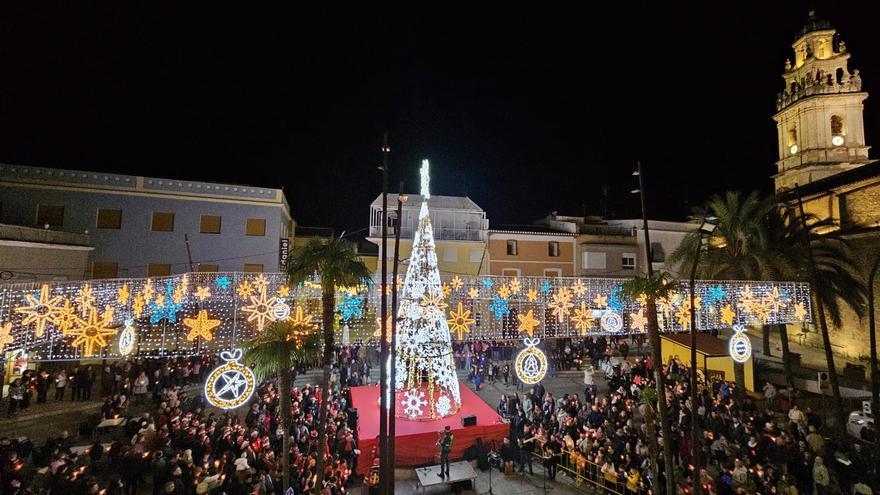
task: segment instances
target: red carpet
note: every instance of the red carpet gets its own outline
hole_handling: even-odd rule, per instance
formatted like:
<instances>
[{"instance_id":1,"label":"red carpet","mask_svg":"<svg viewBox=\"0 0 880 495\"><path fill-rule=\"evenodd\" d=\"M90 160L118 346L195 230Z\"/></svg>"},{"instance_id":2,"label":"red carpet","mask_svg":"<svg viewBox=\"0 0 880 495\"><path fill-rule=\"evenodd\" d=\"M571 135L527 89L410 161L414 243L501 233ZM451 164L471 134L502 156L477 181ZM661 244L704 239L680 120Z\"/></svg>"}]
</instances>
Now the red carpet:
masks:
<instances>
[{"instance_id":1,"label":"red carpet","mask_svg":"<svg viewBox=\"0 0 880 495\"><path fill-rule=\"evenodd\" d=\"M462 401L461 410L456 414L436 421L409 421L398 418L396 422L396 433L395 456L396 466L416 466L439 463L439 449L436 445L439 432L449 425L453 431L454 437L451 460L461 459L466 448L474 444L477 438L481 437L485 445L494 440L499 445L504 437L508 435L509 427L494 410L466 386L462 385L460 389ZM372 462L371 452L378 443L379 425L378 386L363 386L351 388L352 406L358 410L359 420L359 448L361 452L356 470L359 475L366 475ZM468 427L461 427L461 416L476 415L477 425Z\"/></svg>"}]
</instances>

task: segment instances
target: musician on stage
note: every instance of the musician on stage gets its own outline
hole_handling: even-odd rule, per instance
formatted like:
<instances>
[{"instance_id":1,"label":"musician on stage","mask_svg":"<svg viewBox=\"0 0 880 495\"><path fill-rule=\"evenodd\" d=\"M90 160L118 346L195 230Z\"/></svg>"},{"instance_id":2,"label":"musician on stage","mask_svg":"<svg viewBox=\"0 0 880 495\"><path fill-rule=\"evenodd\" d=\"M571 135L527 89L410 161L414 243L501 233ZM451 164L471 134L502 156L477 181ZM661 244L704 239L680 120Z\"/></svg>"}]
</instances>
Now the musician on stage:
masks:
<instances>
[{"instance_id":1,"label":"musician on stage","mask_svg":"<svg viewBox=\"0 0 880 495\"><path fill-rule=\"evenodd\" d=\"M547 475L549 479L554 480L557 473L557 468L560 458L559 459L562 447L555 435L551 435L550 441L545 444L544 447L545 465L547 469Z\"/></svg>"},{"instance_id":2,"label":"musician on stage","mask_svg":"<svg viewBox=\"0 0 880 495\"><path fill-rule=\"evenodd\" d=\"M442 438L438 440L437 444L440 449L440 462L441 472L437 475L442 478L445 477L449 477L449 455L452 449L453 435L450 426L446 426Z\"/></svg>"},{"instance_id":3,"label":"musician on stage","mask_svg":"<svg viewBox=\"0 0 880 495\"><path fill-rule=\"evenodd\" d=\"M528 465L530 474L533 475L532 454L534 447L535 435L525 440L523 436L517 439L519 449L519 454L518 458L519 466L519 473L524 473L524 469L527 463Z\"/></svg>"}]
</instances>

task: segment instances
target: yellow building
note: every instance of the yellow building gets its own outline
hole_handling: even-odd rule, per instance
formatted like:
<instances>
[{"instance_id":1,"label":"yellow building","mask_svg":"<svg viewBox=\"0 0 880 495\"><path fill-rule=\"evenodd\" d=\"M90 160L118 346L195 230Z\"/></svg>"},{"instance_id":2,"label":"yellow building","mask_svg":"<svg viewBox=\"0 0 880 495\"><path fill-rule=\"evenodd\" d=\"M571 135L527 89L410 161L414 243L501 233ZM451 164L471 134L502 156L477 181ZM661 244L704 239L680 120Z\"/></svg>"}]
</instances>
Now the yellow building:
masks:
<instances>
[{"instance_id":1,"label":"yellow building","mask_svg":"<svg viewBox=\"0 0 880 495\"><path fill-rule=\"evenodd\" d=\"M731 382L735 382L734 363L729 354L727 341L699 332L696 337L697 345L697 369L710 380L717 378ZM668 364L672 358L676 358L687 367L691 367L690 334L663 334L661 338L661 354L664 364ZM743 365L746 390L755 392L754 367L754 359L748 359Z\"/></svg>"},{"instance_id":2,"label":"yellow building","mask_svg":"<svg viewBox=\"0 0 880 495\"><path fill-rule=\"evenodd\" d=\"M511 228L500 230L490 230L488 234L489 274L507 276L536 276L569 277L574 275L575 259L575 234L553 231L537 226L526 226L519 228Z\"/></svg>"}]
</instances>

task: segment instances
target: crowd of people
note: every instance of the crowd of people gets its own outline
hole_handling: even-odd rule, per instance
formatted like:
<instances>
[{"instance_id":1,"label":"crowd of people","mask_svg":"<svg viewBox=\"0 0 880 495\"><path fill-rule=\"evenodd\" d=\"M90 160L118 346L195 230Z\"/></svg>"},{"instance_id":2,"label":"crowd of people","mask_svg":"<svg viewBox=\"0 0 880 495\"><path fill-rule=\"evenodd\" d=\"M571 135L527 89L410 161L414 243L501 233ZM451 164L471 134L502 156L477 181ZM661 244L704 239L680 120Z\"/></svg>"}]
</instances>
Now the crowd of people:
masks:
<instances>
[{"instance_id":1,"label":"crowd of people","mask_svg":"<svg viewBox=\"0 0 880 495\"><path fill-rule=\"evenodd\" d=\"M187 385L201 383L203 371L212 367L211 359L174 360L152 368L142 362L121 362L109 367L113 385L103 390L107 395L100 412L103 419L125 417L135 413L130 405L142 401L147 411L131 417L111 442L103 443L99 438L86 448L75 447L75 437L65 431L36 446L26 438L0 438L0 493L7 495L46 493L133 495L137 493L202 495L207 494L241 495L282 493L282 463L284 429L281 422L279 390L274 379L261 383L246 411L219 412L206 406L200 387L189 389ZM353 375L338 369L329 395L326 434L323 442L318 436L319 403L327 394L318 387L307 385L286 391L291 397L291 422L289 426L290 485L295 494L311 493L316 483L317 457L323 443L326 453L322 494L334 495L344 493L358 456L356 429L346 411L350 398L340 381L352 382L358 379ZM356 359L340 360L350 366L357 364ZM290 371L293 384L298 369Z\"/></svg>"}]
</instances>

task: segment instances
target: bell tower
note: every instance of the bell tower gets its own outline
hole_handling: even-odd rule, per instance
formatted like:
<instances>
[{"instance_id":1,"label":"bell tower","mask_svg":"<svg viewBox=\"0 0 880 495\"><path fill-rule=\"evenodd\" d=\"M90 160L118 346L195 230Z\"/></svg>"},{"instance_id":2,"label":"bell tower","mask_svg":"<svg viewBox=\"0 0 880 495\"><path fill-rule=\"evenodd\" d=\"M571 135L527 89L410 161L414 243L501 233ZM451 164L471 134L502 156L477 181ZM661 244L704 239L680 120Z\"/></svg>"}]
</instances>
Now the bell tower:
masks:
<instances>
[{"instance_id":1,"label":"bell tower","mask_svg":"<svg viewBox=\"0 0 880 495\"><path fill-rule=\"evenodd\" d=\"M786 60L783 76L786 88L776 96L777 113L772 117L777 124L778 150L777 173L774 177L776 192L793 188L795 184L803 185L871 162L868 157L869 146L865 143L863 119L863 102L869 95L861 90L862 84L858 69L851 72L848 68L849 53L844 42L828 21L817 18L814 11L810 11L807 23L797 34L793 44L794 62Z\"/></svg>"}]
</instances>

